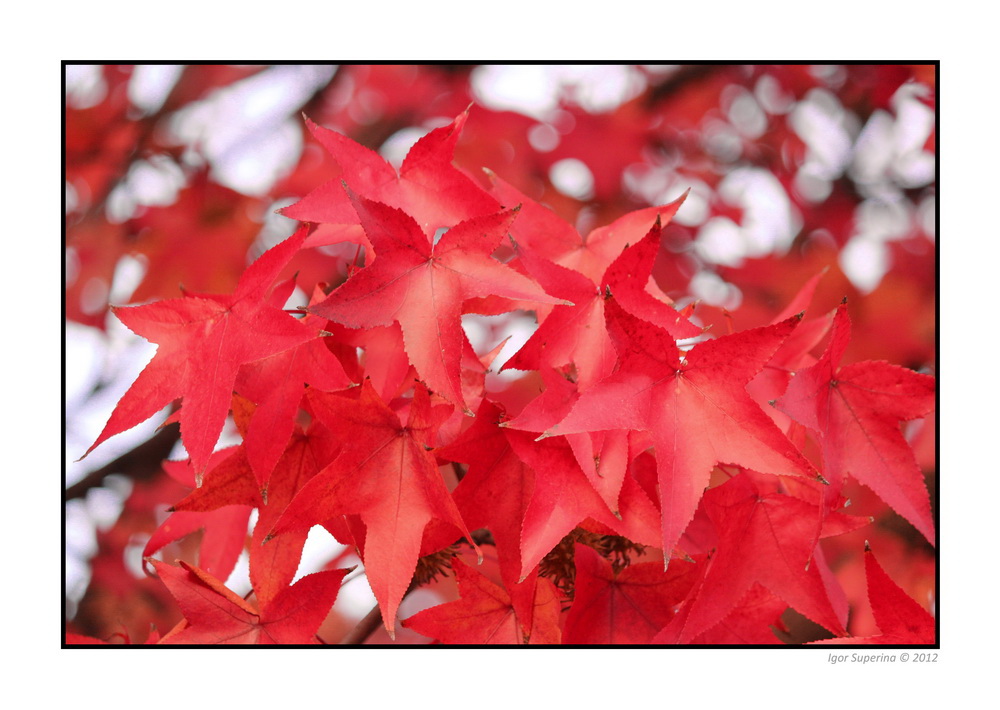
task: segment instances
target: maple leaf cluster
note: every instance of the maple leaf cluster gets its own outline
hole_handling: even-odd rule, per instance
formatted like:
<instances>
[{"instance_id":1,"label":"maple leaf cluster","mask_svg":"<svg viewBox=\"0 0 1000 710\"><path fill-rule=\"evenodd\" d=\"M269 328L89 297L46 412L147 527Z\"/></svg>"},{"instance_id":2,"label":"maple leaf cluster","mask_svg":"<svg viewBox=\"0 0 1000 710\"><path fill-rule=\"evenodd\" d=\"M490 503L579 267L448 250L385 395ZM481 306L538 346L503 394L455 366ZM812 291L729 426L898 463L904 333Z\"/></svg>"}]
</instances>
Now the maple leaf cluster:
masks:
<instances>
[{"instance_id":1,"label":"maple leaf cluster","mask_svg":"<svg viewBox=\"0 0 1000 710\"><path fill-rule=\"evenodd\" d=\"M411 633L445 644L778 644L789 638L788 614L813 625L825 643L934 644L935 620L864 551L865 587L879 634L850 633L848 593L829 560L832 541L872 532L873 516L853 513L848 497L860 484L933 546L936 532L930 496L907 423L931 416L937 399L935 377L882 359L844 360L852 341L851 298L829 312L816 312L815 295L826 277L822 266L805 276L776 312L740 329L728 313L668 295L684 288L665 282L668 228L688 196L629 212L585 233L493 172L476 175L456 166L456 147L471 113L468 109L414 143L399 167L341 133L307 121L312 136L332 157L335 173L281 213L301 223L296 232L255 259L225 294L193 292L111 311L128 329L157 346L156 354L124 395L89 451L171 406L188 459L164 462L164 471L182 491L142 550L148 567L174 598L184 619L151 643L311 644L338 640L320 634L342 586L363 569L386 634ZM532 313L538 328L498 367L503 337L478 352L463 327L463 316ZM312 283L307 306L285 309L299 279L288 270L347 244L353 256L340 283ZM363 568L335 567L296 578L306 537L318 525L356 554ZM400 606L413 590L442 578L456 582L450 600L407 615ZM203 531L197 563L153 557L198 529ZM248 550L252 600L227 589L225 581L242 550ZM227 420L234 424L242 443L217 448ZM89 643L88 636L69 635L66 643Z\"/></svg>"}]
</instances>

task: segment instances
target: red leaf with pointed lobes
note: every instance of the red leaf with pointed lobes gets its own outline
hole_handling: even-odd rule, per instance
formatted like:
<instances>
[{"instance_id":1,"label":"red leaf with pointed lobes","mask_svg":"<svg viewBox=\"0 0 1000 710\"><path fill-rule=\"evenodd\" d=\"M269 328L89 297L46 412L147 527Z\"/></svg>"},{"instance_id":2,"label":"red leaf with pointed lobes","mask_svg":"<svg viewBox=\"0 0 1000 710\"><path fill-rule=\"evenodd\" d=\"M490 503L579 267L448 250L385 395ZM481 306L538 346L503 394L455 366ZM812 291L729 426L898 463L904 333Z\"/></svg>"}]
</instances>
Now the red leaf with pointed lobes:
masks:
<instances>
[{"instance_id":1,"label":"red leaf with pointed lobes","mask_svg":"<svg viewBox=\"0 0 1000 710\"><path fill-rule=\"evenodd\" d=\"M206 513L174 512L164 521L150 537L143 550L143 556L152 555L167 545L200 530L204 531L199 545L198 564L224 579L229 577L246 546L249 520L252 509L246 506L229 506Z\"/></svg>"},{"instance_id":2,"label":"red leaf with pointed lobes","mask_svg":"<svg viewBox=\"0 0 1000 710\"><path fill-rule=\"evenodd\" d=\"M660 250L662 235L662 223L669 221L669 216L675 213L686 197L687 193L666 207L666 220L658 213L655 222L646 234L634 244L626 246L604 274L601 284L603 296L613 295L618 305L633 316L646 320L665 329L676 339L692 338L702 334L702 330L690 322L687 317L672 307L672 301L660 289L651 276L656 258Z\"/></svg>"},{"instance_id":3,"label":"red leaf with pointed lobes","mask_svg":"<svg viewBox=\"0 0 1000 710\"><path fill-rule=\"evenodd\" d=\"M413 216L424 234L430 236L437 230L476 216L494 213L501 207L496 200L452 164L454 149L468 115L468 110L458 116L450 125L432 130L413 145L398 172L377 153L334 131L321 127L306 118L310 131L329 152L340 167L337 177L315 189L299 202L280 210L285 216L306 222L326 223L334 226L319 230L308 246L347 241L364 241L364 236L357 228L358 218L351 200L343 193L342 182L346 182L368 198L400 209Z\"/></svg>"},{"instance_id":4,"label":"red leaf with pointed lobes","mask_svg":"<svg viewBox=\"0 0 1000 710\"><path fill-rule=\"evenodd\" d=\"M160 578L178 602L187 624L163 637L160 643L169 644L226 645L237 644L318 644L316 633L335 601L343 578L350 570L346 569L325 571L305 576L294 585L285 589L259 610L224 586L220 581L203 571L183 562L177 567L155 560L150 560Z\"/></svg>"},{"instance_id":5,"label":"red leaf with pointed lobes","mask_svg":"<svg viewBox=\"0 0 1000 710\"><path fill-rule=\"evenodd\" d=\"M518 616L507 591L489 580L463 561L456 560L453 567L459 585L460 599L423 610L403 621L403 626L447 644L465 644L488 645L559 644L561 633L558 624L560 612L558 592L548 579L536 577L533 583L534 590L529 629L526 634L524 623Z\"/></svg>"},{"instance_id":6,"label":"red leaf with pointed lobes","mask_svg":"<svg viewBox=\"0 0 1000 710\"><path fill-rule=\"evenodd\" d=\"M934 377L882 361L866 361L839 367L850 338L850 323L845 303L835 312L831 342L816 365L797 372L784 395L777 402L777 407L819 435L823 454L824 472L832 487L832 492L838 495L848 474L873 490L879 497L910 522L934 545L935 537L929 494L911 448L902 435L900 422L924 416L934 410L936 385Z\"/></svg>"},{"instance_id":7,"label":"red leaf with pointed lobes","mask_svg":"<svg viewBox=\"0 0 1000 710\"><path fill-rule=\"evenodd\" d=\"M569 434L565 437L580 467L611 512L617 514L619 507L619 496L629 458L629 432L618 430ZM541 373L546 389L537 397L526 405L517 417L502 424L507 428L539 433L559 423L570 412L578 397L577 385L563 373L544 368Z\"/></svg>"},{"instance_id":8,"label":"red leaf with pointed lobes","mask_svg":"<svg viewBox=\"0 0 1000 710\"><path fill-rule=\"evenodd\" d=\"M782 431L789 432L791 425L790 418L771 404L785 392L789 381L796 370L810 366L816 361L811 352L829 330L830 322L826 317L803 321L781 345L764 368L747 386L747 390ZM806 312L812 301L816 288L826 269L809 279L783 311L772 320L770 324L776 324L783 320Z\"/></svg>"},{"instance_id":9,"label":"red leaf with pointed lobes","mask_svg":"<svg viewBox=\"0 0 1000 710\"><path fill-rule=\"evenodd\" d=\"M266 504L259 509L259 515L250 544L249 575L259 601L267 602L292 581L300 563L308 531L289 532L265 545L263 540L299 490L332 460L339 445L326 428L317 422L313 422L306 431L296 430L276 466L268 483Z\"/></svg>"},{"instance_id":10,"label":"red leaf with pointed lobes","mask_svg":"<svg viewBox=\"0 0 1000 710\"><path fill-rule=\"evenodd\" d=\"M559 262L584 246L584 240L575 228L559 216L550 208L539 203L520 191L488 169L483 168L492 186L492 192L503 205L522 205L522 219L512 226L512 234L517 244L544 259L553 262ZM571 269L575 267L563 264L564 268ZM597 278L592 276L589 280L592 282Z\"/></svg>"},{"instance_id":11,"label":"red leaf with pointed lobes","mask_svg":"<svg viewBox=\"0 0 1000 710\"><path fill-rule=\"evenodd\" d=\"M607 301L609 329L619 351L618 371L582 394L566 418L546 432L545 436L617 429L649 432L656 451L658 484L662 518L662 550L672 551L694 513L716 463L733 463L769 473L818 477L816 471L743 389L796 326L798 319L791 318L776 325L745 331L699 344L682 356L669 333L624 311L612 298Z\"/></svg>"},{"instance_id":12,"label":"red leaf with pointed lobes","mask_svg":"<svg viewBox=\"0 0 1000 710\"><path fill-rule=\"evenodd\" d=\"M270 532L269 538L288 531L305 530L340 515L357 514L367 528L363 558L368 579L381 609L385 628L392 634L397 607L408 588L420 553L421 541L426 525L435 518L454 526L455 536L472 539L428 449L433 443L434 431L444 416L432 408L425 386L417 385L405 427L366 379L356 399L309 390L307 397L315 416L343 439L344 446L337 458L302 487Z\"/></svg>"},{"instance_id":13,"label":"red leaf with pointed lobes","mask_svg":"<svg viewBox=\"0 0 1000 710\"><path fill-rule=\"evenodd\" d=\"M617 515L613 514L583 473L569 444L561 437L536 441L533 435L505 428L507 439L516 455L534 471L534 479L531 500L525 512L521 528L522 580L562 538L580 524L592 519L618 534L642 545L656 546L660 540L657 531L658 515L655 506L632 478L626 476L622 482Z\"/></svg>"},{"instance_id":14,"label":"red leaf with pointed lobes","mask_svg":"<svg viewBox=\"0 0 1000 710\"><path fill-rule=\"evenodd\" d=\"M505 419L505 414L500 406L484 398L471 425L448 445L434 450L440 460L467 463L468 467L463 478L453 492L453 498L463 517L471 529L488 528L491 532L496 546L502 581L506 588L513 589L521 577L521 528L534 486L534 473L512 450L504 431L497 425ZM518 606L519 600L516 596L513 603L522 617L528 616L528 610Z\"/></svg>"},{"instance_id":15,"label":"red leaf with pointed lobes","mask_svg":"<svg viewBox=\"0 0 1000 710\"><path fill-rule=\"evenodd\" d=\"M103 431L87 453L111 436L132 428L178 398L184 399L179 415L182 439L197 474L204 471L227 416L234 384L241 365L273 355L316 338L318 333L264 300L267 290L280 271L299 250L308 232L301 228L296 234L262 255L245 271L232 295L205 297L186 296L134 307L114 308L114 312L129 329L159 346L155 355L117 405Z\"/></svg>"},{"instance_id":16,"label":"red leaf with pointed lobes","mask_svg":"<svg viewBox=\"0 0 1000 710\"><path fill-rule=\"evenodd\" d=\"M774 630L786 631L780 617L788 608L787 604L758 583L754 583L734 609L724 619L707 631L692 640L691 644L708 645L779 645L783 642L775 635Z\"/></svg>"},{"instance_id":17,"label":"red leaf with pointed lobes","mask_svg":"<svg viewBox=\"0 0 1000 710\"><path fill-rule=\"evenodd\" d=\"M606 330L604 312L604 298L597 284L579 273L535 256L531 250L519 248L519 259L524 268L547 292L564 299L573 305L556 305L533 334L501 369L536 370L558 369L570 364L575 367L577 380L584 389L612 372L615 362L615 351Z\"/></svg>"},{"instance_id":18,"label":"red leaf with pointed lobes","mask_svg":"<svg viewBox=\"0 0 1000 710\"><path fill-rule=\"evenodd\" d=\"M333 321L327 321L326 329L334 334L333 341L338 344L350 348L357 359L354 375L359 382L368 377L384 400L389 401L395 398L402 390L409 389L415 376L415 371L410 363L403 346L403 335L398 323L394 322L388 326L378 326L361 329L350 328Z\"/></svg>"},{"instance_id":19,"label":"red leaf with pointed lobes","mask_svg":"<svg viewBox=\"0 0 1000 710\"><path fill-rule=\"evenodd\" d=\"M667 204L640 209L626 214L608 225L594 229L586 237L586 250L595 257L597 263L609 264L618 257L627 245L638 243L648 232L651 226L659 217L662 228L668 224L684 202L687 193ZM585 258L579 262L582 267L590 260ZM572 266L573 262L560 262ZM589 273L583 268L578 268L585 273Z\"/></svg>"},{"instance_id":20,"label":"red leaf with pointed lobes","mask_svg":"<svg viewBox=\"0 0 1000 710\"><path fill-rule=\"evenodd\" d=\"M249 552L250 576L258 602L267 602L292 581L297 570L308 530L289 532L264 545L263 540L299 489L334 458L339 445L323 425L314 420L307 431L296 428L273 472L263 496L242 448L221 464L209 469L202 485L174 506L175 513L202 513L233 505L250 505L258 509L259 516L252 535ZM243 549L243 535L238 548Z\"/></svg>"},{"instance_id":21,"label":"red leaf with pointed lobes","mask_svg":"<svg viewBox=\"0 0 1000 710\"><path fill-rule=\"evenodd\" d=\"M865 565L869 600L880 635L865 637L850 637L825 640L814 642L818 644L852 644L891 645L934 644L936 640L936 625L934 617L913 599L888 576L866 544Z\"/></svg>"},{"instance_id":22,"label":"red leaf with pointed lobes","mask_svg":"<svg viewBox=\"0 0 1000 710\"><path fill-rule=\"evenodd\" d=\"M656 633L673 619L675 606L684 599L695 581L692 563L677 560L667 571L659 562L633 563L616 572L610 562L586 545L576 544L574 556L576 569L574 601L566 618L563 640L565 644L648 644Z\"/></svg>"},{"instance_id":23,"label":"red leaf with pointed lobes","mask_svg":"<svg viewBox=\"0 0 1000 710\"><path fill-rule=\"evenodd\" d=\"M524 218L513 225L511 231L515 242L543 258L584 275L594 283L598 283L610 264L619 256L627 245L636 244L649 232L650 226L659 218L665 227L683 203L686 195L670 203L636 210L621 217L610 224L594 229L585 238L550 209L541 205L495 175L488 172L495 194L504 205L521 204L525 212Z\"/></svg>"},{"instance_id":24,"label":"red leaf with pointed lobes","mask_svg":"<svg viewBox=\"0 0 1000 710\"><path fill-rule=\"evenodd\" d=\"M571 301L571 305L557 306L541 323L538 329L503 368L530 369L558 368L571 363L576 367L580 389L585 389L611 373L615 363L615 351L605 325L605 302L609 295L614 295L620 306L633 315L663 327L676 338L690 338L701 334L701 330L670 305L670 301L650 279L661 237L660 219L658 215L654 224L631 246L626 245L598 279L592 279L580 273L535 256L531 249L519 249L520 258L527 272L549 292ZM684 198L669 206L674 212Z\"/></svg>"},{"instance_id":25,"label":"red leaf with pointed lobes","mask_svg":"<svg viewBox=\"0 0 1000 710\"><path fill-rule=\"evenodd\" d=\"M397 321L402 329L406 351L417 372L430 388L466 410L461 384L461 356L466 338L461 324L462 305L465 300L494 294L513 299L555 303L561 302L547 295L536 283L489 256L505 236L518 211L510 210L465 221L453 227L433 245L412 218L398 209L351 194L351 199L376 252L375 260L330 294L326 300L310 308L312 312L352 328L387 326Z\"/></svg>"},{"instance_id":26,"label":"red leaf with pointed lobes","mask_svg":"<svg viewBox=\"0 0 1000 710\"><path fill-rule=\"evenodd\" d=\"M246 458L245 449L242 445L215 451L199 486L195 486L193 473L189 461L163 461L163 468L171 477L193 488L191 492L172 507L171 511L192 512L209 512L226 506L237 505L255 507L261 504L261 492L252 477L250 468Z\"/></svg>"},{"instance_id":27,"label":"red leaf with pointed lobes","mask_svg":"<svg viewBox=\"0 0 1000 710\"><path fill-rule=\"evenodd\" d=\"M499 426L505 416L497 405L485 400L472 426L453 443L436 451L439 458L469 463L469 469L454 493L456 502L472 527L489 527L496 541L502 578L509 589L529 576L540 560L576 527L591 518L610 530L642 544L655 546L658 542L656 509L634 480L625 478L620 498L620 519L613 516L585 476L568 444L560 438L535 443L533 435Z\"/></svg>"},{"instance_id":28,"label":"red leaf with pointed lobes","mask_svg":"<svg viewBox=\"0 0 1000 710\"><path fill-rule=\"evenodd\" d=\"M605 272L599 287L581 274L535 257L527 250L520 256L527 270L547 291L571 300L574 306L556 306L527 342L503 368L539 369L547 390L508 425L514 428L540 432L554 425L567 414L576 396L575 386L584 391L611 374L616 363L616 352L606 325L606 303L610 297L632 315L664 328L672 337L685 338L697 336L702 331L672 307L650 278L655 258L660 246L661 228L658 215L655 224L637 244L626 247ZM626 463L615 453L628 446L621 431L566 435L587 476L613 512L617 512L617 501ZM572 376L560 382L551 368L563 371L572 368ZM563 409L562 415L542 425L538 423ZM675 211L686 195L670 206ZM603 469L594 462L603 461Z\"/></svg>"},{"instance_id":29,"label":"red leaf with pointed lobes","mask_svg":"<svg viewBox=\"0 0 1000 710\"><path fill-rule=\"evenodd\" d=\"M224 580L230 575L246 545L249 518L256 500L256 491L253 486L242 487L236 486L224 504L182 510L175 507L148 539L142 553L144 558L153 555L170 543L181 539L199 530L203 531L198 550L198 566ZM207 469L225 478L229 472L245 466L246 462L239 447L231 447L213 453ZM195 489L194 494L202 489L195 487L196 476L189 461L163 461L163 470L180 483Z\"/></svg>"},{"instance_id":30,"label":"red leaf with pointed lobes","mask_svg":"<svg viewBox=\"0 0 1000 710\"><path fill-rule=\"evenodd\" d=\"M246 453L260 487L266 486L271 472L281 456L294 430L296 415L306 384L324 391L342 390L354 385L336 356L331 352L322 338L316 338L271 356L242 366L236 379L235 390L257 404L245 437ZM325 330L326 322L308 313L300 322L306 326L321 331ZM317 301L326 295L317 288L312 301Z\"/></svg>"},{"instance_id":31,"label":"red leaf with pointed lobes","mask_svg":"<svg viewBox=\"0 0 1000 710\"><path fill-rule=\"evenodd\" d=\"M807 617L838 635L845 635L846 615L842 619L831 599L817 561L814 532L818 513L816 508L803 500L778 493L766 493L756 482L764 475L745 471L724 484L707 492L703 502L708 517L715 526L718 536L718 548L710 560L704 579L676 619L657 638L657 642L688 644L728 616L756 581ZM833 513L825 519L820 537L842 534L869 524L868 518Z\"/></svg>"}]
</instances>

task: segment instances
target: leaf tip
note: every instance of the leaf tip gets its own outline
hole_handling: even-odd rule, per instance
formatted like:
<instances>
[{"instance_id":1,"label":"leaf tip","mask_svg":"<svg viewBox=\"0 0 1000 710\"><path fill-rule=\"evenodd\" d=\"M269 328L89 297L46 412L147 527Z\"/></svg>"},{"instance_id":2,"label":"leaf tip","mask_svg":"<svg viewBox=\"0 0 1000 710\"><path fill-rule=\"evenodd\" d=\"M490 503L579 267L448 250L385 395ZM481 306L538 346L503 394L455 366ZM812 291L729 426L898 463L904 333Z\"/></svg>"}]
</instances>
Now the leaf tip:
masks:
<instances>
[{"instance_id":1,"label":"leaf tip","mask_svg":"<svg viewBox=\"0 0 1000 710\"><path fill-rule=\"evenodd\" d=\"M816 476L816 480L817 480L824 485L830 485L830 483L822 474L817 472Z\"/></svg>"},{"instance_id":2,"label":"leaf tip","mask_svg":"<svg viewBox=\"0 0 1000 710\"><path fill-rule=\"evenodd\" d=\"M866 553L871 552L871 548L868 540L866 538L865 543L865 551Z\"/></svg>"}]
</instances>

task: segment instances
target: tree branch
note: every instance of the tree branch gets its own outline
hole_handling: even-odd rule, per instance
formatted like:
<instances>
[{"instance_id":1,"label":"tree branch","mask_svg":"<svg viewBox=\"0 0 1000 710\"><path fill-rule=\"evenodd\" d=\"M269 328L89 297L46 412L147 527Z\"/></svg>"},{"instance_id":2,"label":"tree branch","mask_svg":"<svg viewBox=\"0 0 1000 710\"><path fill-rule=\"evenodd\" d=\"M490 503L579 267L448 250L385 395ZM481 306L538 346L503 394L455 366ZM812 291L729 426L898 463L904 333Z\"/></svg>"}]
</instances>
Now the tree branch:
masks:
<instances>
[{"instance_id":1,"label":"tree branch","mask_svg":"<svg viewBox=\"0 0 1000 710\"><path fill-rule=\"evenodd\" d=\"M339 643L341 645L361 645L382 623L382 619L380 610L377 603L369 612Z\"/></svg>"},{"instance_id":2,"label":"tree branch","mask_svg":"<svg viewBox=\"0 0 1000 710\"><path fill-rule=\"evenodd\" d=\"M169 455L179 438L179 424L173 423L163 427L150 439L102 467L88 474L82 479L65 490L64 501L85 497L88 491L102 485L105 478L112 474L121 474L138 481L151 478L161 470L161 464Z\"/></svg>"}]
</instances>

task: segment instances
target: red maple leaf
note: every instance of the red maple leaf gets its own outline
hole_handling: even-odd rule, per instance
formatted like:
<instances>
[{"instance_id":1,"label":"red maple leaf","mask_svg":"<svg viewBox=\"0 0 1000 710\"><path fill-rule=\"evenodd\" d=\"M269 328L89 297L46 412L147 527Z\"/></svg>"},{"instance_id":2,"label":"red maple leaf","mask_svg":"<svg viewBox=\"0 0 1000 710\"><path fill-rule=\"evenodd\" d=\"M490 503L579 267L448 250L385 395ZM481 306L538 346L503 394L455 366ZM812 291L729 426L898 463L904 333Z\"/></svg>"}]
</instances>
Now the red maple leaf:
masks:
<instances>
[{"instance_id":1,"label":"red maple leaf","mask_svg":"<svg viewBox=\"0 0 1000 710\"><path fill-rule=\"evenodd\" d=\"M630 451L629 431L603 431L569 434L564 437L583 472L612 513L619 514L619 497L626 474ZM503 427L531 432L542 432L557 424L570 412L578 397L578 382L573 382L574 367L566 367L559 370L544 368L540 373L546 390L527 404L516 418L502 424Z\"/></svg>"},{"instance_id":2,"label":"red maple leaf","mask_svg":"<svg viewBox=\"0 0 1000 710\"><path fill-rule=\"evenodd\" d=\"M356 399L309 390L308 398L313 414L341 437L344 444L339 456L300 489L270 532L268 539L287 531L305 530L340 515L358 515L365 527L364 564L369 581L381 609L385 627L392 635L397 607L408 588L419 556L424 528L435 518L454 527L454 538L471 537L437 467L435 459L428 451L435 429L453 408L441 405L444 412L433 410L425 387L417 385L405 427L396 413L382 400L366 378Z\"/></svg>"},{"instance_id":3,"label":"red maple leaf","mask_svg":"<svg viewBox=\"0 0 1000 710\"><path fill-rule=\"evenodd\" d=\"M436 449L435 454L440 460L467 463L468 467L461 481L454 491L453 497L464 519L474 529L489 527L496 545L501 575L505 587L512 589L521 577L521 528L525 513L530 502L534 481L533 472L513 451L504 432L498 425L505 417L501 407L484 398L471 426L449 445ZM526 609L517 609L523 616L528 613Z\"/></svg>"},{"instance_id":4,"label":"red maple leaf","mask_svg":"<svg viewBox=\"0 0 1000 710\"><path fill-rule=\"evenodd\" d=\"M528 251L522 252L522 260L527 270L546 290L572 301L572 305L557 305L519 351L505 364L504 369L538 369L547 389L509 424L512 428L541 432L556 424L568 413L580 390L586 390L612 373L617 360L615 348L606 326L605 304L609 294L632 315L661 326L676 338L694 337L702 331L672 307L650 278L661 235L661 219L658 215L655 223L638 243L626 247L607 269L597 284L579 273L535 257ZM627 439L622 432L587 432L565 436L588 478L613 512L617 513L619 492L625 475ZM668 221L683 201L684 197L662 208Z\"/></svg>"},{"instance_id":5,"label":"red maple leaf","mask_svg":"<svg viewBox=\"0 0 1000 710\"><path fill-rule=\"evenodd\" d=\"M703 633L692 639L691 643L701 645L779 645L783 642L775 635L774 629L785 631L785 627L781 620L781 615L788 609L788 604L758 583L754 583L733 610L719 622Z\"/></svg>"},{"instance_id":6,"label":"red maple leaf","mask_svg":"<svg viewBox=\"0 0 1000 710\"><path fill-rule=\"evenodd\" d=\"M558 591L549 580L536 576L531 583L530 618L525 620L518 617L510 595L504 588L495 584L463 561L456 561L453 567L460 591L460 599L426 609L401 622L405 627L446 644L474 644L481 645L504 644L514 645L533 644L560 644L559 618L560 612Z\"/></svg>"},{"instance_id":7,"label":"red maple leaf","mask_svg":"<svg viewBox=\"0 0 1000 710\"><path fill-rule=\"evenodd\" d=\"M311 192L298 202L281 210L284 215L297 220L334 225L320 228L310 242L310 246L347 240L364 242L352 201L344 193L341 183L346 182L368 198L403 210L413 217L427 236L432 236L438 228L448 227L472 217L496 212L500 207L496 200L451 164L456 143L468 116L468 110L458 116L450 125L433 130L424 136L410 149L398 172L380 155L337 132L318 126L307 119L307 124L316 139L328 150L340 167L339 175Z\"/></svg>"},{"instance_id":8,"label":"red maple leaf","mask_svg":"<svg viewBox=\"0 0 1000 710\"><path fill-rule=\"evenodd\" d=\"M617 511L613 514L583 472L571 447L564 437L549 438L539 441L531 434L504 428L509 442L516 455L527 464L534 473L531 498L524 515L521 532L522 578L566 535L579 525L587 528L588 521L596 522L602 531L623 536L642 545L656 546L659 540L657 530L658 514L654 504L631 477L625 476L622 482Z\"/></svg>"},{"instance_id":9,"label":"red maple leaf","mask_svg":"<svg viewBox=\"0 0 1000 710\"><path fill-rule=\"evenodd\" d=\"M495 403L484 400L472 426L450 445L435 451L441 459L470 463L469 468L454 494L456 502L472 527L489 527L496 541L502 578L508 589L527 578L538 563L566 535L589 520L642 544L656 545L657 512L654 505L633 479L627 476L622 484L618 517L613 514L584 474L567 442L562 437L535 442L533 435L501 426L505 414Z\"/></svg>"},{"instance_id":10,"label":"red maple leaf","mask_svg":"<svg viewBox=\"0 0 1000 710\"><path fill-rule=\"evenodd\" d=\"M829 330L830 322L826 317L802 321L778 349L764 368L748 383L747 390L752 398L760 404L768 403L764 410L782 431L789 432L792 422L788 416L774 407L772 401L781 396L797 369L811 366L817 360L810 353ZM783 310L769 322L773 325L798 314L804 314L811 305L817 286L827 270L825 269L811 277Z\"/></svg>"},{"instance_id":11,"label":"red maple leaf","mask_svg":"<svg viewBox=\"0 0 1000 710\"><path fill-rule=\"evenodd\" d=\"M893 581L880 565L866 542L865 557L865 566L868 589L868 597L880 635L865 637L849 637L821 640L813 643L820 644L908 645L917 644L934 644L936 639L936 625L934 617Z\"/></svg>"},{"instance_id":12,"label":"red maple leaf","mask_svg":"<svg viewBox=\"0 0 1000 710\"><path fill-rule=\"evenodd\" d=\"M690 338L701 334L701 330L671 306L663 294L654 295L658 289L650 279L661 237L661 220L667 223L684 201L684 196L662 208L663 212L643 237L620 253L596 282L580 273L534 256L530 250L521 250L521 260L529 274L539 282L545 290L569 301L571 305L556 305L523 347L505 364L504 369L532 369L557 368L572 363L576 369L576 380L583 390L611 373L615 362L615 350L605 324L605 305L608 294L614 294L617 304L633 315L661 326L676 338Z\"/></svg>"},{"instance_id":13,"label":"red maple leaf","mask_svg":"<svg viewBox=\"0 0 1000 710\"><path fill-rule=\"evenodd\" d=\"M823 572L825 566L815 545L817 505L793 496L769 491L768 481L760 481L762 474L744 471L722 485L707 492L703 500L704 508L718 535L717 549L705 569L705 578L697 586L682 611L655 639L658 643L689 643L727 617L754 584L758 583L813 621L839 635L845 635L846 608L840 613L831 600ZM820 537L838 535L868 524L868 518L832 513L825 519Z\"/></svg>"},{"instance_id":14,"label":"red maple leaf","mask_svg":"<svg viewBox=\"0 0 1000 710\"><path fill-rule=\"evenodd\" d=\"M253 500L245 496L232 495L226 504L205 508L181 510L175 507L170 509L170 513L150 536L142 552L144 558L151 556L170 543L181 539L199 530L203 531L198 550L198 565L207 572L224 579L233 571L240 555L245 549L249 518L252 511ZM202 489L196 487L196 474L189 461L168 461L163 461L162 468L170 477L197 492ZM212 453L208 466L209 471L225 471L239 465L240 460L246 462L239 447L230 447Z\"/></svg>"},{"instance_id":15,"label":"red maple leaf","mask_svg":"<svg viewBox=\"0 0 1000 710\"><path fill-rule=\"evenodd\" d=\"M291 531L264 545L263 541L288 504L305 483L334 458L339 445L323 425L314 420L306 431L297 426L270 478L266 492L262 494L248 460L245 446L238 447L235 453L217 466L210 467L205 475L203 484L173 506L174 515L206 515L215 511L252 506L257 508L259 514L249 546L250 577L258 602L267 602L292 581L297 570L308 530ZM239 549L243 548L246 539L244 533L240 538Z\"/></svg>"},{"instance_id":16,"label":"red maple leaf","mask_svg":"<svg viewBox=\"0 0 1000 710\"><path fill-rule=\"evenodd\" d=\"M350 569L330 570L307 575L291 586L287 587L259 610L224 586L219 580L196 567L180 562L180 568L155 560L150 560L160 578L177 601L186 621L160 639L163 644L204 644L219 645L242 644L318 644L316 632L335 602L343 578Z\"/></svg>"},{"instance_id":17,"label":"red maple leaf","mask_svg":"<svg viewBox=\"0 0 1000 710\"><path fill-rule=\"evenodd\" d=\"M310 307L309 311L352 328L369 328L398 322L402 329L405 348L417 372L430 388L452 402L465 407L461 384L461 356L466 338L461 324L462 304L469 299L492 295L544 303L559 303L531 280L490 256L505 235L518 210L510 210L468 220L454 226L434 245L409 215L384 204L353 196L352 201L376 253L375 260L331 293L325 301Z\"/></svg>"},{"instance_id":18,"label":"red maple leaf","mask_svg":"<svg viewBox=\"0 0 1000 710\"><path fill-rule=\"evenodd\" d=\"M102 432L87 453L110 437L142 422L178 398L184 398L179 417L182 438L197 474L203 472L228 414L233 388L241 365L273 355L316 338L318 333L264 300L266 292L281 270L301 247L307 232L303 227L291 237L263 254L245 271L232 296L186 296L133 307L112 308L116 315L130 330L159 346L155 355L118 403Z\"/></svg>"},{"instance_id":19,"label":"red maple leaf","mask_svg":"<svg viewBox=\"0 0 1000 710\"><path fill-rule=\"evenodd\" d=\"M882 361L866 361L839 367L850 338L850 323L845 303L835 313L830 344L816 365L797 372L776 406L798 422L818 433L823 452L824 474L831 484L831 495L838 495L848 474L870 488L884 501L910 522L934 545L935 535L929 495L912 449L902 435L899 422L926 416L935 406L935 377Z\"/></svg>"},{"instance_id":20,"label":"red maple leaf","mask_svg":"<svg viewBox=\"0 0 1000 710\"><path fill-rule=\"evenodd\" d=\"M574 556L576 573L574 601L566 618L563 642L569 644L646 644L673 619L676 605L683 600L695 581L692 564L680 560L665 571L659 562L633 563L617 571L610 562L586 545L576 544Z\"/></svg>"},{"instance_id":21,"label":"red maple leaf","mask_svg":"<svg viewBox=\"0 0 1000 710\"><path fill-rule=\"evenodd\" d=\"M295 416L307 384L324 391L335 391L345 389L353 385L339 360L328 348L324 339L316 338L268 357L243 365L238 374L235 390L256 404L245 439L247 457L261 487L266 486L272 470L284 451L295 427ZM308 313L300 322L312 328L322 328L327 323ZM325 294L317 288L312 300L318 300Z\"/></svg>"},{"instance_id":22,"label":"red maple leaf","mask_svg":"<svg viewBox=\"0 0 1000 710\"><path fill-rule=\"evenodd\" d=\"M521 204L525 218L513 224L511 232L518 245L526 247L545 259L583 274L593 282L598 282L611 262L615 260L629 244L636 244L646 235L658 216L662 215L665 224L675 214L685 197L667 204L648 207L630 212L608 224L594 229L584 236L550 209L540 204L493 174L488 173L493 185L493 192L504 205Z\"/></svg>"},{"instance_id":23,"label":"red maple leaf","mask_svg":"<svg viewBox=\"0 0 1000 710\"><path fill-rule=\"evenodd\" d=\"M716 464L731 463L770 473L817 477L815 470L745 391L745 385L759 372L799 321L794 317L772 326L744 331L698 344L683 355L667 331L628 314L611 298L607 300L608 324L619 352L618 371L582 393L564 420L544 434L548 436L607 430L649 431L656 453L657 475L662 518L662 544L666 560L690 521Z\"/></svg>"}]
</instances>

